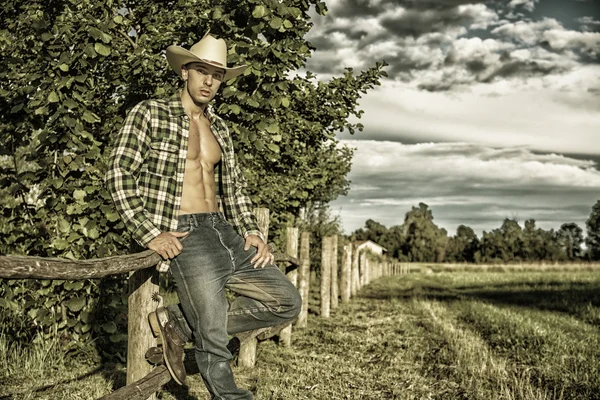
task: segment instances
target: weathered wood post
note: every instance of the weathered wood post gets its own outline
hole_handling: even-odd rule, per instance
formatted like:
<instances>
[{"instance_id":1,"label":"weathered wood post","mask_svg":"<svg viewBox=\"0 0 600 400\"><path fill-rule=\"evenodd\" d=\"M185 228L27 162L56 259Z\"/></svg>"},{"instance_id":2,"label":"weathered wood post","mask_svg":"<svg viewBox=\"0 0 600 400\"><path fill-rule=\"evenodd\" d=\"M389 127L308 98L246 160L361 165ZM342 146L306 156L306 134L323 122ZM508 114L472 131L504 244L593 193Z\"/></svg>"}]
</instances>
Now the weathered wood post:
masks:
<instances>
[{"instance_id":1,"label":"weathered wood post","mask_svg":"<svg viewBox=\"0 0 600 400\"><path fill-rule=\"evenodd\" d=\"M332 241L332 237L323 237L322 242L321 272L320 292L321 302L321 316L327 319L330 315L331 291L331 263Z\"/></svg>"},{"instance_id":2,"label":"weathered wood post","mask_svg":"<svg viewBox=\"0 0 600 400\"><path fill-rule=\"evenodd\" d=\"M359 289L363 287L366 283L367 256L366 251L367 250L363 250L360 255L360 260L359 264L360 272L359 285Z\"/></svg>"},{"instance_id":3,"label":"weathered wood post","mask_svg":"<svg viewBox=\"0 0 600 400\"><path fill-rule=\"evenodd\" d=\"M286 253L291 256L297 258L298 256L298 235L299 231L298 228L288 227L286 234ZM280 339L282 344L287 347L291 346L292 325L290 324L289 326L281 330L279 334ZM294 286L298 287L298 272L296 268L287 274L288 279L294 284Z\"/></svg>"},{"instance_id":4,"label":"weathered wood post","mask_svg":"<svg viewBox=\"0 0 600 400\"><path fill-rule=\"evenodd\" d=\"M307 326L308 312L308 306L310 283L310 232L302 232L301 236L300 255L300 265L298 275L299 283L298 287L302 298L302 308L295 325L299 328L304 328Z\"/></svg>"},{"instance_id":5,"label":"weathered wood post","mask_svg":"<svg viewBox=\"0 0 600 400\"><path fill-rule=\"evenodd\" d=\"M353 249L352 267L351 284L351 295L352 297L356 296L360 286L360 266L359 268L360 260L360 253L357 246L353 245Z\"/></svg>"},{"instance_id":6,"label":"weathered wood post","mask_svg":"<svg viewBox=\"0 0 600 400\"><path fill-rule=\"evenodd\" d=\"M148 375L154 367L146 361L145 354L148 349L156 346L156 340L153 336L148 320L148 314L156 309L157 303L152 300L153 293L158 293L159 289L158 282L158 273L154 267L151 267L131 273L128 282L129 293L128 300L128 336L127 369L126 383L130 384ZM156 399L155 395L151 395L148 399Z\"/></svg>"},{"instance_id":7,"label":"weathered wood post","mask_svg":"<svg viewBox=\"0 0 600 400\"><path fill-rule=\"evenodd\" d=\"M256 353L258 340L255 337L246 341L241 344L238 359L238 365L242 367L254 367L256 360ZM257 219L259 229L264 237L265 243L268 243L269 217L269 209L265 208L255 208L254 213Z\"/></svg>"},{"instance_id":8,"label":"weathered wood post","mask_svg":"<svg viewBox=\"0 0 600 400\"><path fill-rule=\"evenodd\" d=\"M338 299L339 295L338 272L338 236L337 234L331 237L332 244L331 245L331 266L330 264L331 272L331 309L336 309L339 303Z\"/></svg>"},{"instance_id":9,"label":"weathered wood post","mask_svg":"<svg viewBox=\"0 0 600 400\"><path fill-rule=\"evenodd\" d=\"M344 304L349 301L351 296L352 265L352 245L353 244L349 243L344 246L343 251L341 273L340 280L341 300Z\"/></svg>"}]
</instances>

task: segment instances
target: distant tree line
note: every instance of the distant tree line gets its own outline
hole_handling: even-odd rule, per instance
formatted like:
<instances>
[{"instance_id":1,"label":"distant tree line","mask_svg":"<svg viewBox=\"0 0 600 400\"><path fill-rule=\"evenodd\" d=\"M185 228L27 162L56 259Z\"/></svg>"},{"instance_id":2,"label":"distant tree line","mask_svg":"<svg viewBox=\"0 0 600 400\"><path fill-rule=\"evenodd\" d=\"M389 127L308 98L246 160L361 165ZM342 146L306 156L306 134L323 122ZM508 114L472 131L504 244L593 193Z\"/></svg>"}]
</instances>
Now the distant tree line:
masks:
<instances>
[{"instance_id":1,"label":"distant tree line","mask_svg":"<svg viewBox=\"0 0 600 400\"><path fill-rule=\"evenodd\" d=\"M586 224L587 235L584 239L583 229L574 223L565 223L557 230L545 230L537 227L534 219L527 219L522 228L515 219L505 219L500 227L489 232L484 231L480 239L469 226L460 225L454 236L449 237L447 231L434 223L433 213L427 204L421 203L407 212L403 224L387 228L383 225L370 219L366 221L365 227L355 231L350 235L350 240L370 240L379 244L387 249L389 255L402 261L429 262L505 263L546 261L553 262L576 261L600 261L600 200L594 205Z\"/></svg>"}]
</instances>

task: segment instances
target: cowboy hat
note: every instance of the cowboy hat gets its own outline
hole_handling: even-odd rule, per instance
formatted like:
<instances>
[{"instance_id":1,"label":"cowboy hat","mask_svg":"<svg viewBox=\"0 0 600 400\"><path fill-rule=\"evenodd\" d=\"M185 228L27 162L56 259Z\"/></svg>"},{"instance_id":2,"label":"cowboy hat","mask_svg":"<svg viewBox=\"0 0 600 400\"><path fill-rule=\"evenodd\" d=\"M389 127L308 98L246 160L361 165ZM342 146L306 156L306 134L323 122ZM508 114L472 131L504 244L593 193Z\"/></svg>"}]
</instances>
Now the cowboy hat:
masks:
<instances>
[{"instance_id":1,"label":"cowboy hat","mask_svg":"<svg viewBox=\"0 0 600 400\"><path fill-rule=\"evenodd\" d=\"M224 39L217 39L211 35L207 34L198 42L191 47L190 50L174 45L169 46L166 51L166 55L168 62L171 67L180 77L182 76L181 67L192 62L202 62L223 69L225 73L223 80L224 81L234 78L243 73L247 66L245 65L233 67L227 67L227 47Z\"/></svg>"}]
</instances>

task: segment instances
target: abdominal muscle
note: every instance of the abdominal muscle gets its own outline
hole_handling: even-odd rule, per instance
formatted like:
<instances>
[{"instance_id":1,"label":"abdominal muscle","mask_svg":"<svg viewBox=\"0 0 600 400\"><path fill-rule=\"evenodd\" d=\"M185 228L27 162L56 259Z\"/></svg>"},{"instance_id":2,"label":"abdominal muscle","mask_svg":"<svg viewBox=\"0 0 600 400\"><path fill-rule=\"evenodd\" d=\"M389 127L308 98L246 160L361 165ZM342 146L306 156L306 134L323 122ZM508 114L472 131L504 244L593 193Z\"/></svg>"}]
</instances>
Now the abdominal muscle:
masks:
<instances>
[{"instance_id":1,"label":"abdominal muscle","mask_svg":"<svg viewBox=\"0 0 600 400\"><path fill-rule=\"evenodd\" d=\"M197 213L215 212L219 211L218 206L215 187L214 166L220 161L221 155L221 150L210 129L208 121L204 117L198 120L191 118L190 127L190 131L188 143L188 149L183 182L183 188L179 215Z\"/></svg>"}]
</instances>

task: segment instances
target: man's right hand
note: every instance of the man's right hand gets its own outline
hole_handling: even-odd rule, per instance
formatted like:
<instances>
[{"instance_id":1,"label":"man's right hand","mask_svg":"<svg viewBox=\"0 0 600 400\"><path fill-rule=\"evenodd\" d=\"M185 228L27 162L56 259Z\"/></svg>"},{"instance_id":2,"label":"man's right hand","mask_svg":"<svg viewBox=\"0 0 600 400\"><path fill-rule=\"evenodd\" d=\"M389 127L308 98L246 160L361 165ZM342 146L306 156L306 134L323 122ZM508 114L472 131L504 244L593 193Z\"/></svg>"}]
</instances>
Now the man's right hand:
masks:
<instances>
[{"instance_id":1,"label":"man's right hand","mask_svg":"<svg viewBox=\"0 0 600 400\"><path fill-rule=\"evenodd\" d=\"M163 232L149 242L147 246L149 249L153 250L163 257L165 260L174 258L181 253L183 247L181 243L178 238L187 236L190 232Z\"/></svg>"}]
</instances>

